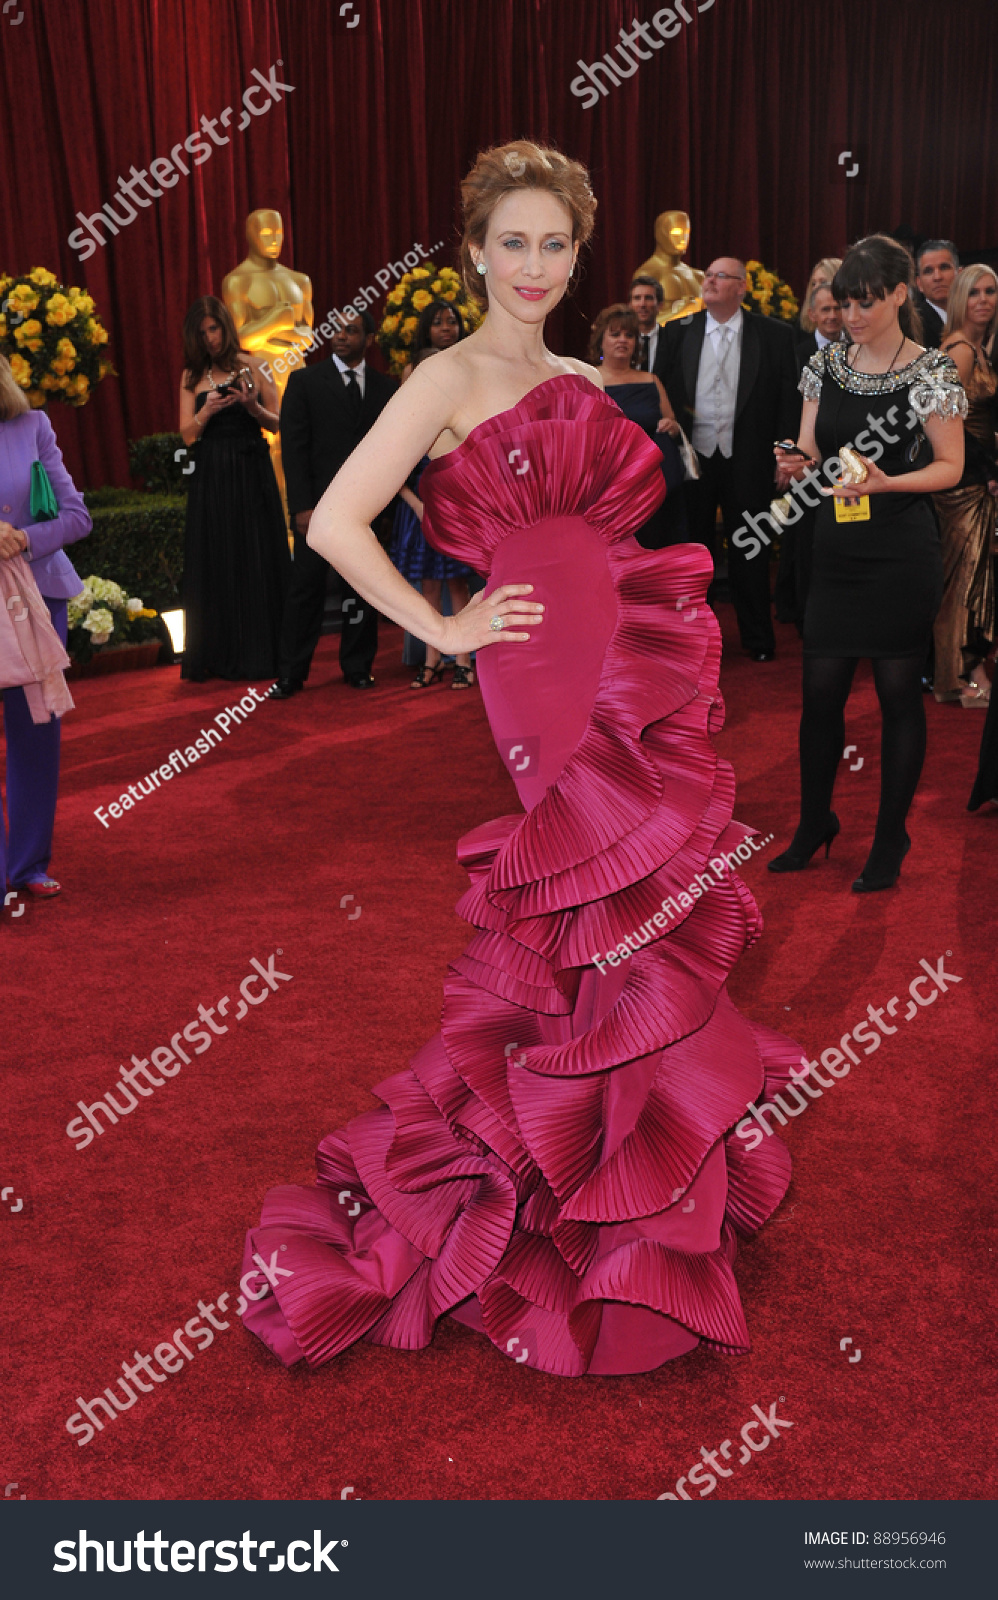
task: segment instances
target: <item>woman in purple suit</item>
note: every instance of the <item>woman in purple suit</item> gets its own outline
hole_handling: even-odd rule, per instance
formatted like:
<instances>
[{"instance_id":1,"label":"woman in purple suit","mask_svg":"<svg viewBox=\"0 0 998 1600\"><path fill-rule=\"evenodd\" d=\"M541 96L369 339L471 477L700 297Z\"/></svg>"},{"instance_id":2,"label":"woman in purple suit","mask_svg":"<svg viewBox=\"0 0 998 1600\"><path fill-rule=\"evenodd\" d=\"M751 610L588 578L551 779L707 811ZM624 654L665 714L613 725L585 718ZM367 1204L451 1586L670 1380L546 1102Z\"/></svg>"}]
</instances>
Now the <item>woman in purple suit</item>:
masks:
<instances>
[{"instance_id":1,"label":"woman in purple suit","mask_svg":"<svg viewBox=\"0 0 998 1600\"><path fill-rule=\"evenodd\" d=\"M81 495L68 475L49 419L43 411L31 409L5 358L0 355L0 561L24 552L64 646L67 638L67 600L80 592L82 584L63 548L89 534L92 524ZM48 875L59 775L60 721L53 715L47 723L33 724L22 688L6 688L2 694L6 743L7 837L0 815L0 884L44 899L58 893L61 886ZM59 513L50 520L33 522L30 507L31 469L34 461L41 461L54 491Z\"/></svg>"}]
</instances>

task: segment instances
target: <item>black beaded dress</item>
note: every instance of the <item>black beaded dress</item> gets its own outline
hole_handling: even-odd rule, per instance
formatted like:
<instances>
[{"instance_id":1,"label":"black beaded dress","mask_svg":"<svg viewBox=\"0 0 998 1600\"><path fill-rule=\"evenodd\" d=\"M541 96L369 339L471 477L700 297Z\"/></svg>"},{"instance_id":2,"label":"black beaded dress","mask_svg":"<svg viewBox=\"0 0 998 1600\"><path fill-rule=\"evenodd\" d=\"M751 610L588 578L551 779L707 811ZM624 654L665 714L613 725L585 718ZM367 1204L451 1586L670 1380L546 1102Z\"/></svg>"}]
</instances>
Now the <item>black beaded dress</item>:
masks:
<instances>
[{"instance_id":1,"label":"black beaded dress","mask_svg":"<svg viewBox=\"0 0 998 1600\"><path fill-rule=\"evenodd\" d=\"M867 497L869 520L837 522L832 498L824 499L816 515L812 579L804 620L804 654L821 657L892 658L926 655L942 594L942 569L939 531L930 496L919 494L878 494ZM811 357L800 379L803 398L818 401L815 442L826 467L846 444L873 460L888 477L918 470L932 462L932 449L921 425L929 416L964 417L968 406L954 361L937 350L927 350L903 368L884 374L857 373L848 366L846 345L831 344Z\"/></svg>"}]
</instances>

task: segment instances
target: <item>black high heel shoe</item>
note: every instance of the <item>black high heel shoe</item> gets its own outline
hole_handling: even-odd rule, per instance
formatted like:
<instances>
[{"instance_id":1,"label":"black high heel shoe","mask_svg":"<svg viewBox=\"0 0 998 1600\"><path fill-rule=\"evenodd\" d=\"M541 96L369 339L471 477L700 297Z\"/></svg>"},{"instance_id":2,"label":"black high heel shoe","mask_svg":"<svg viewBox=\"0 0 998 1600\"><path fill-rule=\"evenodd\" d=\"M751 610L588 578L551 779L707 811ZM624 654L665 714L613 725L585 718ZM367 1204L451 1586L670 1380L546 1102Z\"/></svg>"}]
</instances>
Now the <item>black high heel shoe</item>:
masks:
<instances>
[{"instance_id":1,"label":"black high heel shoe","mask_svg":"<svg viewBox=\"0 0 998 1600\"><path fill-rule=\"evenodd\" d=\"M831 845L840 830L839 820L834 812L830 812L826 826L823 832L809 849L796 846L794 841L788 849L767 864L769 871L776 873L794 872L803 870L820 847L825 845L826 860L830 852Z\"/></svg>"},{"instance_id":2,"label":"black high heel shoe","mask_svg":"<svg viewBox=\"0 0 998 1600\"><path fill-rule=\"evenodd\" d=\"M890 868L871 874L865 866L863 872L852 884L852 892L859 893L876 892L893 888L899 879L902 864L911 847L910 837L905 833L904 837L905 841L893 873Z\"/></svg>"}]
</instances>

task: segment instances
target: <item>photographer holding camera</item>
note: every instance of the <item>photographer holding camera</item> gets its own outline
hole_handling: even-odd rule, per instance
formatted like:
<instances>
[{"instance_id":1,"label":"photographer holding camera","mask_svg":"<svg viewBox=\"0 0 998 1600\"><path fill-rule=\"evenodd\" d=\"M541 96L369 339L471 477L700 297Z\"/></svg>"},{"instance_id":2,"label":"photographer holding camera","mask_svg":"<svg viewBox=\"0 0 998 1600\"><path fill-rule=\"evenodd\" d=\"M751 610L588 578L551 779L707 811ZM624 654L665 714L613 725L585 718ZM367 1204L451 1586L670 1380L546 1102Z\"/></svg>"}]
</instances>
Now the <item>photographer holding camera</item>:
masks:
<instances>
[{"instance_id":1,"label":"photographer holding camera","mask_svg":"<svg viewBox=\"0 0 998 1600\"><path fill-rule=\"evenodd\" d=\"M197 445L188 496L182 595L186 635L181 677L198 683L212 677L234 680L272 679L276 673L282 612L291 565L280 495L263 430L279 430L278 395L259 358L241 350L229 312L219 299L204 295L190 308L184 323L185 368L180 391L180 431L187 446Z\"/></svg>"}]
</instances>

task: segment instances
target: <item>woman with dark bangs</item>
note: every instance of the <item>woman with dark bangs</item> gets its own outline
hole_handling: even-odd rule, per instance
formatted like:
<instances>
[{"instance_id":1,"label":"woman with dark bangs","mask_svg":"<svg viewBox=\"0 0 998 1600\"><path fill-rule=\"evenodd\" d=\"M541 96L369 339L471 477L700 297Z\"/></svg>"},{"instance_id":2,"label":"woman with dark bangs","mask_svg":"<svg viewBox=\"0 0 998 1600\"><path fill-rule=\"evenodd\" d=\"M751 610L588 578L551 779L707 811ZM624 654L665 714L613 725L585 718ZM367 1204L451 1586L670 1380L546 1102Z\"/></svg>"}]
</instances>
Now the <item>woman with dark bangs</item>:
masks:
<instances>
[{"instance_id":1,"label":"woman with dark bangs","mask_svg":"<svg viewBox=\"0 0 998 1600\"><path fill-rule=\"evenodd\" d=\"M804 618L803 708L800 732L801 807L799 824L789 849L768 864L773 872L800 871L823 844L827 854L841 826L830 805L844 740L844 712L859 659L870 658L882 716L880 804L873 844L853 892L862 893L893 888L911 843L904 826L923 766L926 736L920 673L943 592L939 531L928 496L958 484L964 467L963 419L968 403L953 359L919 344L920 326L911 302L912 270L909 254L891 238L874 234L850 248L832 283L850 343L828 345L809 360L799 383L804 401L797 455L775 449L781 486L822 462L836 486L818 490L826 498L816 517L812 582Z\"/></svg>"}]
</instances>

